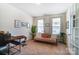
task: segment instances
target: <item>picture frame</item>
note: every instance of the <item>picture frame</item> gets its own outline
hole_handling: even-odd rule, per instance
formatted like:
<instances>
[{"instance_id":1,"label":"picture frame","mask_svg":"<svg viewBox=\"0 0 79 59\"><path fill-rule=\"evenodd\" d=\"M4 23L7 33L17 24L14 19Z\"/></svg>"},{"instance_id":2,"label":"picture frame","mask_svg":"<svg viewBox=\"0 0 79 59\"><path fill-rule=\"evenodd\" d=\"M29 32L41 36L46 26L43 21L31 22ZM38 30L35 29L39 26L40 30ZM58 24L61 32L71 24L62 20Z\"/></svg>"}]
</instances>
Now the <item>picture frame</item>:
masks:
<instances>
[{"instance_id":1,"label":"picture frame","mask_svg":"<svg viewBox=\"0 0 79 59\"><path fill-rule=\"evenodd\" d=\"M73 27L75 27L75 17L77 16L73 15Z\"/></svg>"},{"instance_id":2,"label":"picture frame","mask_svg":"<svg viewBox=\"0 0 79 59\"><path fill-rule=\"evenodd\" d=\"M30 24L28 22L24 22L20 20L14 20L14 26L15 28L19 28L23 27L30 28Z\"/></svg>"},{"instance_id":3,"label":"picture frame","mask_svg":"<svg viewBox=\"0 0 79 59\"><path fill-rule=\"evenodd\" d=\"M23 27L30 28L30 24L27 22L21 22L21 27Z\"/></svg>"},{"instance_id":4,"label":"picture frame","mask_svg":"<svg viewBox=\"0 0 79 59\"><path fill-rule=\"evenodd\" d=\"M75 20L73 20L73 27L75 27Z\"/></svg>"},{"instance_id":5,"label":"picture frame","mask_svg":"<svg viewBox=\"0 0 79 59\"><path fill-rule=\"evenodd\" d=\"M28 28L30 28L30 24L28 22L27 27Z\"/></svg>"},{"instance_id":6,"label":"picture frame","mask_svg":"<svg viewBox=\"0 0 79 59\"><path fill-rule=\"evenodd\" d=\"M25 22L21 22L21 27L26 27L27 25L27 23Z\"/></svg>"},{"instance_id":7,"label":"picture frame","mask_svg":"<svg viewBox=\"0 0 79 59\"><path fill-rule=\"evenodd\" d=\"M14 27L16 28L20 28L21 26L21 21L19 20L14 20Z\"/></svg>"}]
</instances>

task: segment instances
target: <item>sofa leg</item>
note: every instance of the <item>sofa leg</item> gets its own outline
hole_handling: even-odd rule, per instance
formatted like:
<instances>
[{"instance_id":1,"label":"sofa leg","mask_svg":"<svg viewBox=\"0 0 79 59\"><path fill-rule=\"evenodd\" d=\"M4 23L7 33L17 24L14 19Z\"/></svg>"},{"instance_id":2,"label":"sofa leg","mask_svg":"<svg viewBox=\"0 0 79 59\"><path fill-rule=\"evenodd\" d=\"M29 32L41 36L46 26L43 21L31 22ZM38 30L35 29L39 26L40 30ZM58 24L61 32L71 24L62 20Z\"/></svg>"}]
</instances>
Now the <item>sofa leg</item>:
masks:
<instances>
[{"instance_id":1,"label":"sofa leg","mask_svg":"<svg viewBox=\"0 0 79 59\"><path fill-rule=\"evenodd\" d=\"M56 38L56 45L58 45L58 42Z\"/></svg>"}]
</instances>

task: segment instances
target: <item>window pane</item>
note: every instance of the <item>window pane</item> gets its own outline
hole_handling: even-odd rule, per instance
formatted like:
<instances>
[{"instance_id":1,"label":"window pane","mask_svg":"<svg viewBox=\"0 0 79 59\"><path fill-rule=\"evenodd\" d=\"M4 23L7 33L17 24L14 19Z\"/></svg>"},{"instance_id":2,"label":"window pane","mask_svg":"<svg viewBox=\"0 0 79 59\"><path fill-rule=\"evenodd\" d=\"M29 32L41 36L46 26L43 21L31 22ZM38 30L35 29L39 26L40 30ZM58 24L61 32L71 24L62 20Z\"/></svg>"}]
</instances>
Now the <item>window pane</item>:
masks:
<instances>
[{"instance_id":1,"label":"window pane","mask_svg":"<svg viewBox=\"0 0 79 59\"><path fill-rule=\"evenodd\" d=\"M37 25L38 29L38 33L43 33L44 31L44 25L43 20L38 20L38 24Z\"/></svg>"},{"instance_id":2,"label":"window pane","mask_svg":"<svg viewBox=\"0 0 79 59\"><path fill-rule=\"evenodd\" d=\"M38 26L43 26L43 20L38 20Z\"/></svg>"},{"instance_id":3,"label":"window pane","mask_svg":"<svg viewBox=\"0 0 79 59\"><path fill-rule=\"evenodd\" d=\"M53 21L52 27L53 26L60 26L60 18L53 18L52 22Z\"/></svg>"},{"instance_id":4,"label":"window pane","mask_svg":"<svg viewBox=\"0 0 79 59\"><path fill-rule=\"evenodd\" d=\"M60 27L58 26L54 26L52 30L53 32L53 34L59 34L60 32Z\"/></svg>"},{"instance_id":5,"label":"window pane","mask_svg":"<svg viewBox=\"0 0 79 59\"><path fill-rule=\"evenodd\" d=\"M59 34L60 32L60 18L53 18L52 21L52 34Z\"/></svg>"},{"instance_id":6,"label":"window pane","mask_svg":"<svg viewBox=\"0 0 79 59\"><path fill-rule=\"evenodd\" d=\"M38 29L38 33L43 33L44 32L43 27L40 27L39 25Z\"/></svg>"}]
</instances>

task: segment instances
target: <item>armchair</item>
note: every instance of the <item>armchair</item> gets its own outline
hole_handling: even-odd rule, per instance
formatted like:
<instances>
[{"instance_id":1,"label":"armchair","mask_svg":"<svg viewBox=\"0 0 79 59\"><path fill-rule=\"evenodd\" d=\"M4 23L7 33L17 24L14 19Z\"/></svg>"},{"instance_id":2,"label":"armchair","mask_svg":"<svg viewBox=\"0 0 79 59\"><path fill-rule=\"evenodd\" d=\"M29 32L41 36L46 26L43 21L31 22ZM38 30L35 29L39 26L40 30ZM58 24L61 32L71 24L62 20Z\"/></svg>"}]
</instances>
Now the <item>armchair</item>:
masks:
<instances>
[{"instance_id":1,"label":"armchair","mask_svg":"<svg viewBox=\"0 0 79 59\"><path fill-rule=\"evenodd\" d=\"M0 54L2 55L3 54L7 54L8 52L8 43L9 35L6 34L2 31L0 31Z\"/></svg>"}]
</instances>

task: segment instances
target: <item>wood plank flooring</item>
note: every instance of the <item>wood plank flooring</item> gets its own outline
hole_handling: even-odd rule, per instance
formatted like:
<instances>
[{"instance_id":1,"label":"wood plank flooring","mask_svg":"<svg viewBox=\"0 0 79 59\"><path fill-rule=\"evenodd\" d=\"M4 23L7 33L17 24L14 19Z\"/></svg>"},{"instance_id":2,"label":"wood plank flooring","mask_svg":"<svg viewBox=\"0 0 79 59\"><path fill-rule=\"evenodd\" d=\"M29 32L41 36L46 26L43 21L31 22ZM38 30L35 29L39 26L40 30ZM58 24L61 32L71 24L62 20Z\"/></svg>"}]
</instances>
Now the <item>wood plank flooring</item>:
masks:
<instances>
[{"instance_id":1,"label":"wood plank flooring","mask_svg":"<svg viewBox=\"0 0 79 59\"><path fill-rule=\"evenodd\" d=\"M35 42L34 40L30 40L28 41L26 46L22 47L22 50L20 54L18 55L69 55L69 53L68 49L64 44L58 43L58 45L57 46L53 44L49 44L40 42Z\"/></svg>"}]
</instances>

